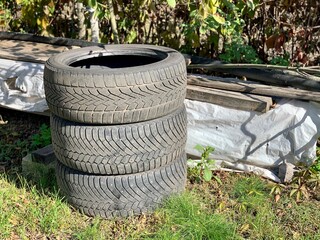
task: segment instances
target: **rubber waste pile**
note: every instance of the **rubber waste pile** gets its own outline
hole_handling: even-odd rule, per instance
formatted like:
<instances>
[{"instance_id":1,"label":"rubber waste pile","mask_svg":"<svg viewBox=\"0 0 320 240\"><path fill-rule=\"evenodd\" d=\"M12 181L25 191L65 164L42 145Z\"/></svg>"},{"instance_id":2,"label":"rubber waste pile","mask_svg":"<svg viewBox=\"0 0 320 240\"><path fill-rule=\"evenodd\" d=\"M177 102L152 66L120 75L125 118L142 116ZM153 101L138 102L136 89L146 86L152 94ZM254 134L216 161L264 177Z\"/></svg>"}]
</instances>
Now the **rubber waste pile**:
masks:
<instances>
[{"instance_id":1,"label":"rubber waste pile","mask_svg":"<svg viewBox=\"0 0 320 240\"><path fill-rule=\"evenodd\" d=\"M51 112L52 143L57 160L56 174L59 187L69 203L87 215L108 218L120 216L124 217L152 211L156 208L168 197L184 190L186 179L186 161L185 146L187 138L187 122L184 101L186 93L187 76L184 58L179 52L168 48L148 45L108 45L101 47L88 47L67 51L49 58L45 65L44 74L44 81L46 100Z\"/></svg>"}]
</instances>

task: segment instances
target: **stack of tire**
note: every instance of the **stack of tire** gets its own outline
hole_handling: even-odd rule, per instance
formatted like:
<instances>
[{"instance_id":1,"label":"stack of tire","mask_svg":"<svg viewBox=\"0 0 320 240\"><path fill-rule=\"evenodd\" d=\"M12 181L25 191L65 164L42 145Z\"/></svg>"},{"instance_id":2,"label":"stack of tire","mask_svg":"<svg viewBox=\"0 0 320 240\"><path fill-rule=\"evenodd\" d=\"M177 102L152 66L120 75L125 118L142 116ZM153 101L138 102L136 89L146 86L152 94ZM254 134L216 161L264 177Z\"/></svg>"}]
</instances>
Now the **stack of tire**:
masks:
<instances>
[{"instance_id":1,"label":"stack of tire","mask_svg":"<svg viewBox=\"0 0 320 240\"><path fill-rule=\"evenodd\" d=\"M76 49L55 55L46 61L44 73L44 82L46 99L51 112L51 127L53 148L58 161L56 174L59 187L71 205L88 215L107 218L119 216L125 217L151 211L158 207L167 197L184 190L186 179L186 159L185 148L187 128L186 111L183 103L186 92L186 68L183 56L178 52L169 48L146 45L107 45Z\"/></svg>"}]
</instances>

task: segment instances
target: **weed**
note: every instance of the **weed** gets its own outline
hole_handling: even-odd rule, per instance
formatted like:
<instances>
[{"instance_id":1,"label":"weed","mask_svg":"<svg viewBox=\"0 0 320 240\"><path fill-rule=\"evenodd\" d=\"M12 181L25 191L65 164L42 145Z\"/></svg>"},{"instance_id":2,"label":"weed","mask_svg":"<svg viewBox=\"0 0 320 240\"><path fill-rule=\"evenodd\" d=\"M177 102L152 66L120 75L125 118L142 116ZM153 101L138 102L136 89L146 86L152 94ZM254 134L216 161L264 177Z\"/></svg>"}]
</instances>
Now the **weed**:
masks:
<instances>
[{"instance_id":1,"label":"weed","mask_svg":"<svg viewBox=\"0 0 320 240\"><path fill-rule=\"evenodd\" d=\"M44 147L50 144L51 142L51 132L49 126L45 124L43 124L40 126L39 133L35 134L31 137L32 143L31 141L31 146L30 146L32 150L34 150L38 148Z\"/></svg>"},{"instance_id":2,"label":"weed","mask_svg":"<svg viewBox=\"0 0 320 240\"><path fill-rule=\"evenodd\" d=\"M320 174L320 157L318 157L311 166L311 170L312 168L315 172L319 172ZM320 147L317 147L317 154L320 155Z\"/></svg>"},{"instance_id":3,"label":"weed","mask_svg":"<svg viewBox=\"0 0 320 240\"><path fill-rule=\"evenodd\" d=\"M290 192L290 196L295 196L297 202L301 201L302 198L309 199L310 195L320 188L320 173L318 170L317 172L318 166L318 159L313 165L309 166L298 166L299 169L295 174L290 184L291 191Z\"/></svg>"},{"instance_id":4,"label":"weed","mask_svg":"<svg viewBox=\"0 0 320 240\"><path fill-rule=\"evenodd\" d=\"M225 51L224 53L219 55L219 58L223 61L227 62L228 63L251 63L255 64L262 63L253 47L249 45L244 44L242 40L241 39L237 39L225 45Z\"/></svg>"},{"instance_id":5,"label":"weed","mask_svg":"<svg viewBox=\"0 0 320 240\"><path fill-rule=\"evenodd\" d=\"M2 175L0 179L1 194L0 195L0 214L1 218L0 231L0 238L2 239L13 238L13 235L19 238L29 239L31 238L30 234L36 236L56 234L59 229L63 230L66 226L66 222L70 216L71 212L69 207L61 201L57 194L52 194L48 196L41 193L35 188L31 186L22 178L20 178L20 187L18 188L11 184L6 177Z\"/></svg>"},{"instance_id":6,"label":"weed","mask_svg":"<svg viewBox=\"0 0 320 240\"><path fill-rule=\"evenodd\" d=\"M273 184L270 193L274 195L278 198L284 193L288 193L289 197L294 197L297 202L299 202L305 199L309 199L311 195L317 197L317 192L320 188L320 166L319 159L316 159L314 163L310 166L303 165L297 166L298 170L294 174L294 176L290 183L286 185L282 184Z\"/></svg>"},{"instance_id":7,"label":"weed","mask_svg":"<svg viewBox=\"0 0 320 240\"><path fill-rule=\"evenodd\" d=\"M28 135L22 130L20 125L8 123L5 127L1 128L0 131L1 136L0 141L0 163L6 163L7 165L11 165L20 166L22 158L26 156L30 151L49 145L51 142L51 136L50 129L47 124L42 124L39 129L37 133L32 135Z\"/></svg>"},{"instance_id":8,"label":"weed","mask_svg":"<svg viewBox=\"0 0 320 240\"><path fill-rule=\"evenodd\" d=\"M214 168L215 161L214 160L209 158L210 153L214 152L214 147L208 146L205 147L199 144L195 146L195 149L201 152L201 158L199 162L193 167L192 166L189 170L189 176L197 182L206 181L210 181L213 177L218 183L222 184L221 179L216 176L212 174L212 168ZM192 163L194 161L191 159L187 160Z\"/></svg>"},{"instance_id":9,"label":"weed","mask_svg":"<svg viewBox=\"0 0 320 240\"><path fill-rule=\"evenodd\" d=\"M273 183L269 184L270 188L271 186L270 195L274 195L275 199L275 202L278 202L283 192L286 190L287 186L283 184L277 183Z\"/></svg>"},{"instance_id":10,"label":"weed","mask_svg":"<svg viewBox=\"0 0 320 240\"><path fill-rule=\"evenodd\" d=\"M270 64L275 65L285 66L289 66L290 64L290 57L289 53L286 53L282 56L276 56L270 60Z\"/></svg>"},{"instance_id":11,"label":"weed","mask_svg":"<svg viewBox=\"0 0 320 240\"><path fill-rule=\"evenodd\" d=\"M23 156L24 157L28 152L28 141L26 140L19 140L21 139L13 140L16 138L12 136L12 140L6 141L0 140L0 147L1 145L0 152L0 162L15 163L13 164L20 162ZM7 138L11 138L10 136Z\"/></svg>"},{"instance_id":12,"label":"weed","mask_svg":"<svg viewBox=\"0 0 320 240\"><path fill-rule=\"evenodd\" d=\"M134 239L237 239L241 237L245 239L294 239L297 235L299 239L318 239L320 235L320 212L315 210L320 208L320 202L312 200L302 202L298 204L286 194L276 203L270 201L269 190L264 180L256 176L227 173L224 184L218 187L213 181L198 185L190 184L192 190L168 200L163 207L158 209L155 213L132 217L125 219L108 220L88 217L75 211L60 198L56 191L44 191L33 185L18 174L14 176L0 175L0 239ZM223 211L218 211L220 202L224 203ZM239 211L239 204L245 203L245 208Z\"/></svg>"},{"instance_id":13,"label":"weed","mask_svg":"<svg viewBox=\"0 0 320 240\"><path fill-rule=\"evenodd\" d=\"M286 235L285 239L319 239L320 235L320 230L319 226L320 218L320 212L316 210L320 207L320 201L306 201L298 203L293 199L287 195L284 195L274 207L276 211L279 220L278 224L282 226L282 230Z\"/></svg>"},{"instance_id":14,"label":"weed","mask_svg":"<svg viewBox=\"0 0 320 240\"><path fill-rule=\"evenodd\" d=\"M235 183L233 191L231 196L237 199L237 201L239 204L239 210L249 211L251 209L255 210L254 209L265 201L266 195L266 189L265 184L257 177L252 177L254 176L241 179Z\"/></svg>"}]
</instances>

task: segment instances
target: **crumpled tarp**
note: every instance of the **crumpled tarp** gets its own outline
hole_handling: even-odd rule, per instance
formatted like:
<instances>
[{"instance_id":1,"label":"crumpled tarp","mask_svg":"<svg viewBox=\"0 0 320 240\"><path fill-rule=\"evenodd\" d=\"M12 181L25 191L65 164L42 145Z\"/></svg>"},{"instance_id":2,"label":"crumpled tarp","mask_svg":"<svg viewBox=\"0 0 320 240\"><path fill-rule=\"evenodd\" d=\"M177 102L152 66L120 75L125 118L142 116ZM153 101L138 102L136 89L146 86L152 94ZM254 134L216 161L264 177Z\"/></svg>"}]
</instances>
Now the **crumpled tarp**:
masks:
<instances>
[{"instance_id":1,"label":"crumpled tarp","mask_svg":"<svg viewBox=\"0 0 320 240\"><path fill-rule=\"evenodd\" d=\"M193 147L198 144L205 146L211 146L216 149L210 156L217 160L217 164L223 166L249 172L254 172L272 179L276 181L280 181L274 173L277 169L279 164L285 161L296 165L299 162L306 164L311 164L316 157L316 146L320 131L320 104L313 102L285 99L283 99L277 103L275 108L265 113L238 110L227 108L213 104L188 100L185 100L188 116L188 130L187 153L200 157L200 153Z\"/></svg>"},{"instance_id":2,"label":"crumpled tarp","mask_svg":"<svg viewBox=\"0 0 320 240\"><path fill-rule=\"evenodd\" d=\"M45 99L45 96L43 84L43 76L44 64L16 61L4 59L0 59L0 105L8 107L13 109L25 111L38 112L42 112L48 109Z\"/></svg>"},{"instance_id":3,"label":"crumpled tarp","mask_svg":"<svg viewBox=\"0 0 320 240\"><path fill-rule=\"evenodd\" d=\"M320 130L320 103L283 99L277 103L275 108L265 113L232 109L209 103L187 100L185 101L188 117L188 137L186 149L187 153L200 158L201 154L193 148L198 144L215 147L215 151L211 155L219 166L249 172L253 172L279 182L274 172L278 165L285 160L295 164L299 162L310 164L316 157L316 145ZM0 59L0 105L14 109L32 112L42 112L48 109L45 99L45 95L43 87L43 64L16 61Z\"/></svg>"}]
</instances>

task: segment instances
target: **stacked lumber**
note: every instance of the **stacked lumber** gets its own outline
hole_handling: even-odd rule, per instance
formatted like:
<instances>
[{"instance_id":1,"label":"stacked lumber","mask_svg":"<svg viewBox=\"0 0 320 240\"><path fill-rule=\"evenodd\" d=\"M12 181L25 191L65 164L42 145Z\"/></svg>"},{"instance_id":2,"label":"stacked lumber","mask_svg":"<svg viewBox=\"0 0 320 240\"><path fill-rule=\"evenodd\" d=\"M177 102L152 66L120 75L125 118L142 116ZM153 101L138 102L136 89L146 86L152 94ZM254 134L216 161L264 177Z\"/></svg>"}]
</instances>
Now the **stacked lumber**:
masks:
<instances>
[{"instance_id":1,"label":"stacked lumber","mask_svg":"<svg viewBox=\"0 0 320 240\"><path fill-rule=\"evenodd\" d=\"M251 111L265 112L274 106L274 100L278 98L286 98L320 102L320 67L301 67L301 68L252 64L225 64L218 61L214 61L210 59L185 55L187 65L191 63L188 67L191 71L195 69L212 73L216 72L224 74L233 75L240 77L240 79L235 77L219 77L210 75L188 74L188 85L187 98L194 100L202 101L217 104L222 106Z\"/></svg>"},{"instance_id":2,"label":"stacked lumber","mask_svg":"<svg viewBox=\"0 0 320 240\"><path fill-rule=\"evenodd\" d=\"M287 98L303 100L320 102L320 92L300 89L289 87L282 87L263 84L251 81L246 81L235 78L225 78L213 76L188 74L188 79L187 98L194 100L203 101L221 105L227 107L232 107L240 110L244 110L264 112L268 111L272 106L272 98Z\"/></svg>"}]
</instances>

